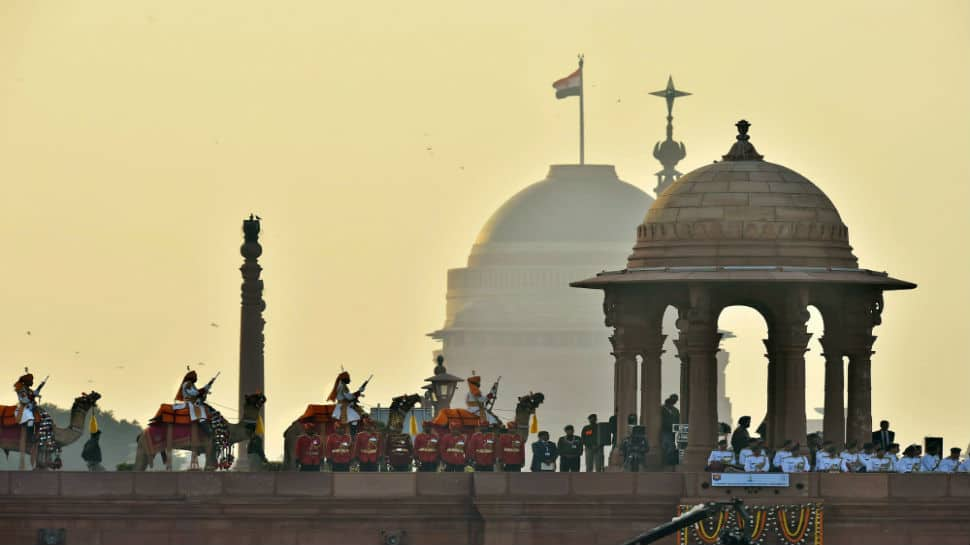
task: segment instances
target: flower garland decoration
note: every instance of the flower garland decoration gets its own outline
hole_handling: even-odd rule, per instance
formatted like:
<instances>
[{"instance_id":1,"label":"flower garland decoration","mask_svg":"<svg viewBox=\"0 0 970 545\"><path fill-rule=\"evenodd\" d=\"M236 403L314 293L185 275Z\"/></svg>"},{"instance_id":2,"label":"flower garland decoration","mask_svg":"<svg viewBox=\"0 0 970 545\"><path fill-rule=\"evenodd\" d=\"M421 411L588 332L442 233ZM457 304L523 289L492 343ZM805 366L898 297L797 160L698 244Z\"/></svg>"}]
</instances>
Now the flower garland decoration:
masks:
<instances>
[{"instance_id":1,"label":"flower garland decoration","mask_svg":"<svg viewBox=\"0 0 970 545\"><path fill-rule=\"evenodd\" d=\"M776 536L778 541L792 545L823 545L823 505L819 503L808 503L804 504L774 505L763 506L751 505L746 507L751 516L753 524L751 535L751 543L759 545L764 545L769 536ZM700 521L679 532L679 545L715 545L724 533L741 532L747 523L740 515L721 511L717 516L706 521ZM676 513L680 515L690 510L693 505L679 505Z\"/></svg>"}]
</instances>

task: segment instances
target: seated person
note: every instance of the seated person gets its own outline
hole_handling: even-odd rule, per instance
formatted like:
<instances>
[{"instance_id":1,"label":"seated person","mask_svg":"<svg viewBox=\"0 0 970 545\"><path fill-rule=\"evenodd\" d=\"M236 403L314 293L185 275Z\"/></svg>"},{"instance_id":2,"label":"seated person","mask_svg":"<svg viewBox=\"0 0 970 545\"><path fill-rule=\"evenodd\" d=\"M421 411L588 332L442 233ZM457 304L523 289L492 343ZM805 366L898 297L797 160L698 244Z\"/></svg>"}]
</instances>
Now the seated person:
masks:
<instances>
[{"instance_id":1,"label":"seated person","mask_svg":"<svg viewBox=\"0 0 970 545\"><path fill-rule=\"evenodd\" d=\"M909 445L903 452L903 457L895 464L897 473L912 473L920 471L920 464L921 460L918 454L918 448L914 445Z\"/></svg>"},{"instance_id":2,"label":"seated person","mask_svg":"<svg viewBox=\"0 0 970 545\"><path fill-rule=\"evenodd\" d=\"M875 456L875 451L874 444L869 442L864 443L863 448L861 452L859 452L859 461L861 465L860 472L864 472L868 471L869 462L871 458Z\"/></svg>"},{"instance_id":3,"label":"seated person","mask_svg":"<svg viewBox=\"0 0 970 545\"><path fill-rule=\"evenodd\" d=\"M819 452L816 457L816 463L815 472L848 472L849 470L846 460L836 454L836 447L830 441L825 450Z\"/></svg>"},{"instance_id":4,"label":"seated person","mask_svg":"<svg viewBox=\"0 0 970 545\"><path fill-rule=\"evenodd\" d=\"M759 473L768 472L770 466L768 458L764 450L757 442L752 449L752 453L745 457L744 470L747 473Z\"/></svg>"},{"instance_id":5,"label":"seated person","mask_svg":"<svg viewBox=\"0 0 970 545\"><path fill-rule=\"evenodd\" d=\"M966 458L957 468L956 473L970 473L970 448L968 448L968 454Z\"/></svg>"},{"instance_id":6,"label":"seated person","mask_svg":"<svg viewBox=\"0 0 970 545\"><path fill-rule=\"evenodd\" d=\"M707 470L714 472L724 471L735 464L735 458L734 451L729 448L726 440L721 440L717 443L718 448L712 451L709 457Z\"/></svg>"},{"instance_id":7,"label":"seated person","mask_svg":"<svg viewBox=\"0 0 970 545\"><path fill-rule=\"evenodd\" d=\"M846 447L839 455L841 459L845 462L847 470L850 472L858 472L863 469L864 463L861 458L857 442L853 440L846 443Z\"/></svg>"},{"instance_id":8,"label":"seated person","mask_svg":"<svg viewBox=\"0 0 970 545\"><path fill-rule=\"evenodd\" d=\"M876 447L876 454L870 458L868 464L866 471L869 472L895 472L895 462L892 456L887 452L886 448L880 445Z\"/></svg>"},{"instance_id":9,"label":"seated person","mask_svg":"<svg viewBox=\"0 0 970 545\"><path fill-rule=\"evenodd\" d=\"M748 441L746 446L740 450L738 454L737 461L738 465L744 467L747 457L753 454L754 448L759 444L759 440L755 438L750 438Z\"/></svg>"},{"instance_id":10,"label":"seated person","mask_svg":"<svg viewBox=\"0 0 970 545\"><path fill-rule=\"evenodd\" d=\"M955 447L950 449L950 455L940 461L935 470L936 472L947 473L954 473L958 468L960 464L959 456L960 458L961 448Z\"/></svg>"},{"instance_id":11,"label":"seated person","mask_svg":"<svg viewBox=\"0 0 970 545\"><path fill-rule=\"evenodd\" d=\"M927 454L923 455L920 462L920 472L932 472L936 470L941 461L936 445L928 447Z\"/></svg>"},{"instance_id":12,"label":"seated person","mask_svg":"<svg viewBox=\"0 0 970 545\"><path fill-rule=\"evenodd\" d=\"M791 439L785 441L782 448L775 452L772 462L772 469L779 472L782 468L782 464L783 460L792 455L791 450L794 443Z\"/></svg>"},{"instance_id":13,"label":"seated person","mask_svg":"<svg viewBox=\"0 0 970 545\"><path fill-rule=\"evenodd\" d=\"M811 465L808 457L800 453L800 447L797 443L790 447L790 456L783 458L781 468L784 473L794 473L807 472L811 471Z\"/></svg>"}]
</instances>

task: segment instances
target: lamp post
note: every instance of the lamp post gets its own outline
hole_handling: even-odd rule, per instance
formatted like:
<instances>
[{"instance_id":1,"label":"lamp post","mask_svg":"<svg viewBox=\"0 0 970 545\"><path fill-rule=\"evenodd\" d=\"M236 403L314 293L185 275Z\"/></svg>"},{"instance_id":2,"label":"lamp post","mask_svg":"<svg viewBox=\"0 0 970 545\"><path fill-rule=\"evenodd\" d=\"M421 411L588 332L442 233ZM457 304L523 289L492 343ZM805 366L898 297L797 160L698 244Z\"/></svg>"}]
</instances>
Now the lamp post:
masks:
<instances>
[{"instance_id":1,"label":"lamp post","mask_svg":"<svg viewBox=\"0 0 970 545\"><path fill-rule=\"evenodd\" d=\"M427 391L426 398L430 399L435 415L442 409L450 408L457 384L461 382L461 378L448 374L444 365L444 357L439 354L436 358L436 363L433 376L425 379L429 384L424 387Z\"/></svg>"}]
</instances>

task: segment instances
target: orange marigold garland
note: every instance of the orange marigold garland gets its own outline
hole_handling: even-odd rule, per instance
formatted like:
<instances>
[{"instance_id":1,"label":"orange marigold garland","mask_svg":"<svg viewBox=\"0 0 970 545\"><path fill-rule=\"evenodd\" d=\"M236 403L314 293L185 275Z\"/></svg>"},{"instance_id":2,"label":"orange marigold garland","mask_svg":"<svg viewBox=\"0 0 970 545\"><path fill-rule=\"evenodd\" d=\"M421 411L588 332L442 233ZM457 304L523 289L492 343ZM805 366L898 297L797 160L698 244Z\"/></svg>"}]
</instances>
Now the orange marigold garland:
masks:
<instances>
[{"instance_id":1,"label":"orange marigold garland","mask_svg":"<svg viewBox=\"0 0 970 545\"><path fill-rule=\"evenodd\" d=\"M823 506L819 503L807 503L809 504L766 506L746 506L753 519L752 544L763 545L768 535L777 535L782 542L792 545L823 545ZM739 515L732 516L723 511L710 522L701 521L679 532L679 545L715 545L724 532L741 531L746 523ZM677 511L678 515L685 513L694 506L688 505L679 505ZM792 528L792 512L797 512L797 523Z\"/></svg>"}]
</instances>

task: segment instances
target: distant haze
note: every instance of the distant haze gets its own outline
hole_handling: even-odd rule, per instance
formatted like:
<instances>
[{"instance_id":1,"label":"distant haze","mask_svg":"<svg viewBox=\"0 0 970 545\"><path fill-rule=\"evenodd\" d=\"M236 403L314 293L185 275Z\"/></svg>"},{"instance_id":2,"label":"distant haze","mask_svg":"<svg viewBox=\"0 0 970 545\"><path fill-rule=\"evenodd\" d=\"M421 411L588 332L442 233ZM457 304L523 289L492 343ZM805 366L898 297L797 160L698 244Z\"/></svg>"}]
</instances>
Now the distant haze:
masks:
<instances>
[{"instance_id":1,"label":"distant haze","mask_svg":"<svg viewBox=\"0 0 970 545\"><path fill-rule=\"evenodd\" d=\"M4 380L11 385L27 363L38 376L51 375L44 399L66 407L81 390L97 389L117 417L147 421L160 403L171 399L187 364L196 365L202 380L221 370L212 401L235 407L237 386L241 220L253 210L263 216L268 455L279 456L282 430L311 402L322 402L342 364L359 380L375 374L364 402L385 404L402 391L416 392L432 369L430 332L444 323L446 268L462 265L480 227L505 199L545 174L549 164L577 161L577 99L555 100L551 82L574 71L577 52L586 53L587 161L616 165L619 177L649 191L656 185L652 145L664 137L664 102L646 93L663 88L670 73L679 88L693 93L675 105L675 137L687 143L684 172L718 158L730 147L737 119L751 120L752 141L767 160L787 165L820 185L842 213L860 264L920 284L917 291L888 294L873 365L873 419L888 418L903 441L942 433L949 445L966 446L967 355L970 203L970 4L962 1L910 2L883 1L787 3L533 1L488 3L420 2L286 2L105 0L46 3L7 0L0 5L0 231L3 235L0 330ZM730 310L719 325L735 332L727 378L735 416L764 414L764 323L752 312ZM808 408L822 405L822 365L814 321L808 373Z\"/></svg>"}]
</instances>

